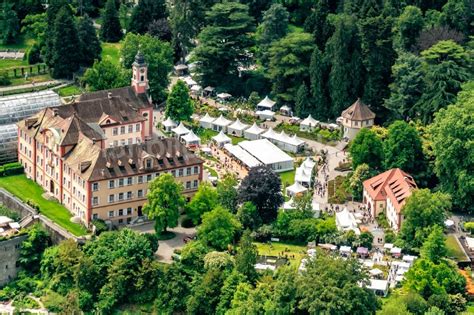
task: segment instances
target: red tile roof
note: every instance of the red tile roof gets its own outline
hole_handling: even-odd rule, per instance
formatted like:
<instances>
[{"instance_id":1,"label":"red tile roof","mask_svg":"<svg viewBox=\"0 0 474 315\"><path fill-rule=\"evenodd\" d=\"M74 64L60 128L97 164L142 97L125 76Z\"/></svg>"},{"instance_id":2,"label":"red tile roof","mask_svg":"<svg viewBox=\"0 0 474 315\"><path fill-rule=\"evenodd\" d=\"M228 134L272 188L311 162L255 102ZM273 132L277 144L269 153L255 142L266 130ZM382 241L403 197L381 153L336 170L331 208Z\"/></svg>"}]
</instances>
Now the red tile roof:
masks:
<instances>
[{"instance_id":1,"label":"red tile roof","mask_svg":"<svg viewBox=\"0 0 474 315\"><path fill-rule=\"evenodd\" d=\"M410 196L413 189L418 188L412 176L398 168L394 168L369 179L363 182L364 188L374 201L385 201L387 197L390 199L398 214L405 203L406 198Z\"/></svg>"}]
</instances>

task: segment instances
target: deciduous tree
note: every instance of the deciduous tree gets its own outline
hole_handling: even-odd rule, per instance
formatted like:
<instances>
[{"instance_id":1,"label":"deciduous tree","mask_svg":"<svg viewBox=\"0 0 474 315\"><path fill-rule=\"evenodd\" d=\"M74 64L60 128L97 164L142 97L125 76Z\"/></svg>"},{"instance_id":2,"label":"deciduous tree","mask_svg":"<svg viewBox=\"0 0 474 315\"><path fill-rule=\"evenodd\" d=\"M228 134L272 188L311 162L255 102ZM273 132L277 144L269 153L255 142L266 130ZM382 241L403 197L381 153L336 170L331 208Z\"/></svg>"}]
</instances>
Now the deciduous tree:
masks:
<instances>
[{"instance_id":1,"label":"deciduous tree","mask_svg":"<svg viewBox=\"0 0 474 315\"><path fill-rule=\"evenodd\" d=\"M241 226L237 219L227 210L218 205L214 210L205 213L202 217L202 223L198 230L198 236L204 243L217 250L225 250L229 244L231 244L236 234L241 228Z\"/></svg>"},{"instance_id":2,"label":"deciduous tree","mask_svg":"<svg viewBox=\"0 0 474 315\"><path fill-rule=\"evenodd\" d=\"M110 89L122 87L130 85L130 73L122 68L108 60L103 60L101 61L96 61L92 68L87 69L81 81L87 85L87 89L91 91L97 91Z\"/></svg>"},{"instance_id":3,"label":"deciduous tree","mask_svg":"<svg viewBox=\"0 0 474 315\"><path fill-rule=\"evenodd\" d=\"M405 204L402 209L404 215L404 219L400 233L400 239L403 240L405 247L410 248L417 248L419 249L430 233L432 228L436 226L443 226L447 213L451 208L451 203L450 196L440 192L432 193L427 189L419 189L412 192L411 196L408 197Z\"/></svg>"},{"instance_id":4,"label":"deciduous tree","mask_svg":"<svg viewBox=\"0 0 474 315\"><path fill-rule=\"evenodd\" d=\"M366 128L362 128L350 144L349 152L351 156L352 162L352 166L354 170L361 164L366 164L372 169L380 169L382 165L383 161L383 145L381 141L374 132Z\"/></svg>"},{"instance_id":5,"label":"deciduous tree","mask_svg":"<svg viewBox=\"0 0 474 315\"><path fill-rule=\"evenodd\" d=\"M474 165L472 138L474 131L474 123L472 117L474 110L474 83L465 84L463 91L459 94L457 103L437 113L435 120L430 129L433 151L435 158L434 172L435 172L440 181L442 191L449 193L453 198L453 203L456 209L470 212L474 211L474 171L473 173Z\"/></svg>"},{"instance_id":6,"label":"deciduous tree","mask_svg":"<svg viewBox=\"0 0 474 315\"><path fill-rule=\"evenodd\" d=\"M2 4L2 9L0 13L0 37L2 44L10 44L16 42L18 38L20 30L20 24L19 26L20 21L18 17L17 13L13 8L13 4L8 1L4 0Z\"/></svg>"},{"instance_id":7,"label":"deciduous tree","mask_svg":"<svg viewBox=\"0 0 474 315\"><path fill-rule=\"evenodd\" d=\"M173 87L171 91L167 98L166 103L165 115L178 122L183 121L189 121L194 110L192 102L189 95L189 90L186 84L179 79Z\"/></svg>"},{"instance_id":8,"label":"deciduous tree","mask_svg":"<svg viewBox=\"0 0 474 315\"><path fill-rule=\"evenodd\" d=\"M146 213L150 219L155 220L155 230L157 234L165 232L168 227L174 227L178 225L179 211L183 206L184 208L185 200L182 194L183 186L176 182L171 174L164 173L150 183L147 198L147 202L144 206L144 213Z\"/></svg>"},{"instance_id":9,"label":"deciduous tree","mask_svg":"<svg viewBox=\"0 0 474 315\"><path fill-rule=\"evenodd\" d=\"M250 230L245 230L243 234L239 244L239 248L237 254L235 258L235 267L238 272L246 277L247 280L251 282L255 281L257 277L257 273L255 269L255 265L257 262L257 258L258 252L256 246L252 243L252 239L250 235Z\"/></svg>"},{"instance_id":10,"label":"deciduous tree","mask_svg":"<svg viewBox=\"0 0 474 315\"><path fill-rule=\"evenodd\" d=\"M230 173L226 173L223 177L218 183L216 188L217 188L218 199L220 204L226 209L235 214L237 212L238 200L238 193L237 189L238 183L237 178L234 174Z\"/></svg>"},{"instance_id":11,"label":"deciduous tree","mask_svg":"<svg viewBox=\"0 0 474 315\"><path fill-rule=\"evenodd\" d=\"M188 216L196 225L200 223L203 214L212 210L218 205L218 194L216 190L208 183L201 183L196 193L193 197L191 201L186 207L186 212Z\"/></svg>"},{"instance_id":12,"label":"deciduous tree","mask_svg":"<svg viewBox=\"0 0 474 315\"><path fill-rule=\"evenodd\" d=\"M169 43L163 42L156 38L148 34L142 35L136 35L132 33L128 33L123 43L121 51L123 68L130 69L137 53L139 49L145 57L145 59L148 65L149 93L155 102L159 103L166 100L167 90L169 82L169 78L168 75L172 69L172 55L173 53Z\"/></svg>"},{"instance_id":13,"label":"deciduous tree","mask_svg":"<svg viewBox=\"0 0 474 315\"><path fill-rule=\"evenodd\" d=\"M397 47L406 51L410 51L416 43L416 41L424 25L423 14L419 7L413 6L406 6L403 11L401 15L396 19L394 28L395 34L394 43Z\"/></svg>"},{"instance_id":14,"label":"deciduous tree","mask_svg":"<svg viewBox=\"0 0 474 315\"><path fill-rule=\"evenodd\" d=\"M259 166L251 169L248 174L243 180L239 189L239 199L243 202L250 201L256 206L260 217L263 223L267 223L271 222L276 218L277 210L284 200L281 191L281 179L274 171L267 167L263 166Z\"/></svg>"},{"instance_id":15,"label":"deciduous tree","mask_svg":"<svg viewBox=\"0 0 474 315\"><path fill-rule=\"evenodd\" d=\"M269 53L268 51L270 46L273 42L282 38L288 33L288 22L289 14L285 7L278 3L274 3L268 10L263 13L263 17L262 22L259 26L257 32L257 40L259 53L262 64L268 67L269 57Z\"/></svg>"}]
</instances>

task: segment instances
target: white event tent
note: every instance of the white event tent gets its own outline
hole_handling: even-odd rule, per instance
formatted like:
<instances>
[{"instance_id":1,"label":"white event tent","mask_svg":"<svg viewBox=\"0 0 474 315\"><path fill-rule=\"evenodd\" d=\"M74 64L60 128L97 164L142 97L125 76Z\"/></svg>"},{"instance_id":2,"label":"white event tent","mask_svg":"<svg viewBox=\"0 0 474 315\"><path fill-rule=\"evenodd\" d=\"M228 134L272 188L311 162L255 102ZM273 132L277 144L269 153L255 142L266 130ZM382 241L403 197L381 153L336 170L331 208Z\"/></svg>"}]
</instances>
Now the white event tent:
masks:
<instances>
[{"instance_id":1,"label":"white event tent","mask_svg":"<svg viewBox=\"0 0 474 315\"><path fill-rule=\"evenodd\" d=\"M249 126L243 123L238 119L233 123L231 124L227 127L227 133L231 135L236 136L242 137L244 130L248 128Z\"/></svg>"},{"instance_id":2,"label":"white event tent","mask_svg":"<svg viewBox=\"0 0 474 315\"><path fill-rule=\"evenodd\" d=\"M240 146L255 157L261 162L265 165L270 167L276 172L282 172L292 170L294 169L294 163L293 158L284 152L276 146L266 139L258 139L260 140L248 141L243 141L239 143L239 147Z\"/></svg>"},{"instance_id":3,"label":"white event tent","mask_svg":"<svg viewBox=\"0 0 474 315\"><path fill-rule=\"evenodd\" d=\"M260 136L265 130L259 127L258 127L256 123L254 123L251 127L245 130L244 131L244 137L247 139L252 140L256 140L260 138Z\"/></svg>"},{"instance_id":4,"label":"white event tent","mask_svg":"<svg viewBox=\"0 0 474 315\"><path fill-rule=\"evenodd\" d=\"M211 129L212 127L212 122L216 120L216 118L212 117L207 113L206 114L206 115L201 118L200 118L199 122L201 127L204 128Z\"/></svg>"},{"instance_id":5,"label":"white event tent","mask_svg":"<svg viewBox=\"0 0 474 315\"><path fill-rule=\"evenodd\" d=\"M255 113L258 118L262 120L272 120L274 118L275 114L276 113L270 110L257 110Z\"/></svg>"},{"instance_id":6,"label":"white event tent","mask_svg":"<svg viewBox=\"0 0 474 315\"><path fill-rule=\"evenodd\" d=\"M201 141L199 137L191 130L189 133L181 137L182 140L184 141L186 145L191 147L194 146L199 146L201 143Z\"/></svg>"},{"instance_id":7,"label":"white event tent","mask_svg":"<svg viewBox=\"0 0 474 315\"><path fill-rule=\"evenodd\" d=\"M230 143L231 143L231 138L224 134L222 130L216 136L212 137L212 140L216 143L218 147L224 147L225 144Z\"/></svg>"},{"instance_id":8,"label":"white event tent","mask_svg":"<svg viewBox=\"0 0 474 315\"><path fill-rule=\"evenodd\" d=\"M289 197L297 196L302 194L306 192L309 189L295 181L296 182L292 185L287 187L286 190L286 195Z\"/></svg>"},{"instance_id":9,"label":"white event tent","mask_svg":"<svg viewBox=\"0 0 474 315\"><path fill-rule=\"evenodd\" d=\"M257 110L263 110L261 111L268 110L273 111L274 107L276 103L276 102L272 100L267 96L257 104Z\"/></svg>"},{"instance_id":10,"label":"white event tent","mask_svg":"<svg viewBox=\"0 0 474 315\"><path fill-rule=\"evenodd\" d=\"M302 121L301 120L300 126L300 130L303 131L311 131L320 123L310 115L307 115L309 116Z\"/></svg>"},{"instance_id":11,"label":"white event tent","mask_svg":"<svg viewBox=\"0 0 474 315\"><path fill-rule=\"evenodd\" d=\"M233 145L230 143L228 143L224 145L225 150L227 150L229 154L236 158L238 160L249 169L253 167L255 167L260 165L263 164L252 155L241 147L237 145Z\"/></svg>"},{"instance_id":12,"label":"white event tent","mask_svg":"<svg viewBox=\"0 0 474 315\"><path fill-rule=\"evenodd\" d=\"M172 129L172 132L179 138L183 136L184 135L188 134L191 131L188 128L187 129L181 121L180 124L176 127Z\"/></svg>"},{"instance_id":13,"label":"white event tent","mask_svg":"<svg viewBox=\"0 0 474 315\"><path fill-rule=\"evenodd\" d=\"M219 117L212 122L212 129L216 131L223 131L225 132L228 125L230 125L232 122L224 117L225 116L221 115Z\"/></svg>"},{"instance_id":14,"label":"white event tent","mask_svg":"<svg viewBox=\"0 0 474 315\"><path fill-rule=\"evenodd\" d=\"M171 132L171 130L177 126L176 122L175 122L169 117L164 121L162 123L163 129L167 132Z\"/></svg>"},{"instance_id":15,"label":"white event tent","mask_svg":"<svg viewBox=\"0 0 474 315\"><path fill-rule=\"evenodd\" d=\"M338 230L341 231L347 231L351 230L355 232L356 235L360 235L360 231L357 225L356 219L353 213L349 212L347 208L345 208L341 211L336 213L336 225Z\"/></svg>"}]
</instances>

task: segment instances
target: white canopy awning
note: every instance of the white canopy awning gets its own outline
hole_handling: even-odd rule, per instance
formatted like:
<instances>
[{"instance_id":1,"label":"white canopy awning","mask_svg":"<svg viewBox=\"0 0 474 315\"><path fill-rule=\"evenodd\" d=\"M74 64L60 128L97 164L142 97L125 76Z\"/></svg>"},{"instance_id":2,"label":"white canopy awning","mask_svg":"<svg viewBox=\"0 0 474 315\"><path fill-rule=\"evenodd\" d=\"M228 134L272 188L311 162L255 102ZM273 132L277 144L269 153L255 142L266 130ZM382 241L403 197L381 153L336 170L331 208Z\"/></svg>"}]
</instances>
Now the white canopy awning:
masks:
<instances>
[{"instance_id":1,"label":"white canopy awning","mask_svg":"<svg viewBox=\"0 0 474 315\"><path fill-rule=\"evenodd\" d=\"M232 95L228 93L220 93L216 95L218 96L217 97L223 100L224 100L228 99L232 97Z\"/></svg>"},{"instance_id":2,"label":"white canopy awning","mask_svg":"<svg viewBox=\"0 0 474 315\"><path fill-rule=\"evenodd\" d=\"M181 121L180 123L177 127L172 129L173 132L179 136L181 136L189 133L191 131L188 128L187 129Z\"/></svg>"},{"instance_id":3,"label":"white canopy awning","mask_svg":"<svg viewBox=\"0 0 474 315\"><path fill-rule=\"evenodd\" d=\"M263 136L261 137L267 138L274 139L276 134L273 129L274 128L270 128L260 136Z\"/></svg>"},{"instance_id":4,"label":"white canopy awning","mask_svg":"<svg viewBox=\"0 0 474 315\"><path fill-rule=\"evenodd\" d=\"M182 137L182 138L187 144L194 143L200 143L200 139L192 130L187 134Z\"/></svg>"},{"instance_id":5,"label":"white canopy awning","mask_svg":"<svg viewBox=\"0 0 474 315\"><path fill-rule=\"evenodd\" d=\"M270 118L272 118L275 114L276 113L270 110L265 110L259 111L261 110L257 111L254 113L258 116L264 116Z\"/></svg>"},{"instance_id":6,"label":"white canopy awning","mask_svg":"<svg viewBox=\"0 0 474 315\"><path fill-rule=\"evenodd\" d=\"M228 143L224 145L225 149L236 158L239 160L248 167L250 168L261 165L262 163L249 153L237 145L233 145L230 143Z\"/></svg>"},{"instance_id":7,"label":"white canopy awning","mask_svg":"<svg viewBox=\"0 0 474 315\"><path fill-rule=\"evenodd\" d=\"M189 77L186 77L185 76L184 81L188 86L192 86L197 85L197 82L192 79L192 78L188 76Z\"/></svg>"},{"instance_id":8,"label":"white canopy awning","mask_svg":"<svg viewBox=\"0 0 474 315\"><path fill-rule=\"evenodd\" d=\"M378 268L374 268L374 269L369 270L369 274L373 276L377 276L383 274L383 273L384 272L379 269Z\"/></svg>"},{"instance_id":9,"label":"white canopy awning","mask_svg":"<svg viewBox=\"0 0 474 315\"><path fill-rule=\"evenodd\" d=\"M297 182L296 182L292 185L287 187L286 189L287 193L289 192L294 195L297 194L299 194L307 191L309 189L305 187Z\"/></svg>"},{"instance_id":10,"label":"white canopy awning","mask_svg":"<svg viewBox=\"0 0 474 315\"><path fill-rule=\"evenodd\" d=\"M256 123L254 123L251 127L245 130L245 133L251 134L258 135L264 132L265 130L259 127L258 127Z\"/></svg>"},{"instance_id":11,"label":"white canopy awning","mask_svg":"<svg viewBox=\"0 0 474 315\"><path fill-rule=\"evenodd\" d=\"M198 121L206 123L211 123L217 119L213 117L211 117L207 112L206 115L199 119L201 120Z\"/></svg>"},{"instance_id":12,"label":"white canopy awning","mask_svg":"<svg viewBox=\"0 0 474 315\"><path fill-rule=\"evenodd\" d=\"M314 127L318 125L319 123L319 121L315 119L310 115L307 115L309 116L302 121L301 121L300 125L311 127Z\"/></svg>"},{"instance_id":13,"label":"white canopy awning","mask_svg":"<svg viewBox=\"0 0 474 315\"><path fill-rule=\"evenodd\" d=\"M232 123L231 121L227 119L222 115L220 115L217 119L212 122L213 125L215 125L223 127L227 126Z\"/></svg>"},{"instance_id":14,"label":"white canopy awning","mask_svg":"<svg viewBox=\"0 0 474 315\"><path fill-rule=\"evenodd\" d=\"M191 87L191 91L198 92L202 90L202 87L199 85L194 85Z\"/></svg>"},{"instance_id":15,"label":"white canopy awning","mask_svg":"<svg viewBox=\"0 0 474 315\"><path fill-rule=\"evenodd\" d=\"M238 119L236 121L228 126L229 129L237 130L241 131L249 127L249 126L243 123Z\"/></svg>"},{"instance_id":16,"label":"white canopy awning","mask_svg":"<svg viewBox=\"0 0 474 315\"><path fill-rule=\"evenodd\" d=\"M267 96L257 104L257 107L261 107L265 108L272 109L276 102L272 100Z\"/></svg>"},{"instance_id":17,"label":"white canopy awning","mask_svg":"<svg viewBox=\"0 0 474 315\"><path fill-rule=\"evenodd\" d=\"M177 125L176 122L175 122L169 117L164 121L163 120L162 125L169 128L174 127L178 126Z\"/></svg>"},{"instance_id":18,"label":"white canopy awning","mask_svg":"<svg viewBox=\"0 0 474 315\"><path fill-rule=\"evenodd\" d=\"M216 143L221 144L231 143L231 138L230 138L221 131L215 136L211 138L216 142Z\"/></svg>"},{"instance_id":19,"label":"white canopy awning","mask_svg":"<svg viewBox=\"0 0 474 315\"><path fill-rule=\"evenodd\" d=\"M339 251L344 253L348 253L352 252L352 250L350 246L340 246L340 247Z\"/></svg>"}]
</instances>

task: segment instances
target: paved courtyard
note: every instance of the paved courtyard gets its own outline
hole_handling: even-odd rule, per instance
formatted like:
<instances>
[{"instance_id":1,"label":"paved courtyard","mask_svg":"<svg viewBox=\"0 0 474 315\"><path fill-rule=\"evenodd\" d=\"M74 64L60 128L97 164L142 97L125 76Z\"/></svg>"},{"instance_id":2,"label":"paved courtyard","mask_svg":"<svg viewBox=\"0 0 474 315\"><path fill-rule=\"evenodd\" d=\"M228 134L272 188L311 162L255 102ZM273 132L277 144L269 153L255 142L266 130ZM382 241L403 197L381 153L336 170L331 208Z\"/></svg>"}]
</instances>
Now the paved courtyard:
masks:
<instances>
[{"instance_id":1,"label":"paved courtyard","mask_svg":"<svg viewBox=\"0 0 474 315\"><path fill-rule=\"evenodd\" d=\"M159 246L157 251L155 255L158 261L165 263L171 263L173 254L175 249L181 248L185 245L184 240L187 237L194 237L196 234L196 228L184 228L181 226L167 230L177 234L173 239L159 241ZM130 228L135 231L142 233L155 233L154 228L154 222L150 222L142 225L131 227Z\"/></svg>"}]
</instances>

